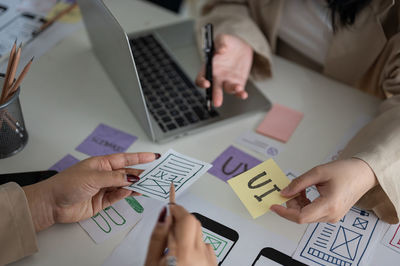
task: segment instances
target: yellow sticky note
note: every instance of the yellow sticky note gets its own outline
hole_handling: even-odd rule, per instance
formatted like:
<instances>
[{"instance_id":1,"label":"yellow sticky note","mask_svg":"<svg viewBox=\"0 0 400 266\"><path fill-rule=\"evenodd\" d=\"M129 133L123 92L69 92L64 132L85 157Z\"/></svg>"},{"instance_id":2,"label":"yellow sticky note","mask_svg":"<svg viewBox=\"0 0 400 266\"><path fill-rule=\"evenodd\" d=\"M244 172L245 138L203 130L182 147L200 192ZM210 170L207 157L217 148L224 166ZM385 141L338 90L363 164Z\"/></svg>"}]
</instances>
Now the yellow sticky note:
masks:
<instances>
[{"instance_id":1,"label":"yellow sticky note","mask_svg":"<svg viewBox=\"0 0 400 266\"><path fill-rule=\"evenodd\" d=\"M75 7L68 13L61 17L58 21L58 22L69 23L76 23L80 21L81 19L81 15L79 7ZM59 13L63 11L68 8L71 4L70 4L63 2L59 2L50 10L46 17L47 20L49 20L56 16Z\"/></svg>"},{"instance_id":2,"label":"yellow sticky note","mask_svg":"<svg viewBox=\"0 0 400 266\"><path fill-rule=\"evenodd\" d=\"M290 199L281 196L279 192L291 182L282 171L272 158L266 161L243 173L227 181L229 184L248 210L254 219L264 214L269 211L271 205L276 204L282 204Z\"/></svg>"}]
</instances>

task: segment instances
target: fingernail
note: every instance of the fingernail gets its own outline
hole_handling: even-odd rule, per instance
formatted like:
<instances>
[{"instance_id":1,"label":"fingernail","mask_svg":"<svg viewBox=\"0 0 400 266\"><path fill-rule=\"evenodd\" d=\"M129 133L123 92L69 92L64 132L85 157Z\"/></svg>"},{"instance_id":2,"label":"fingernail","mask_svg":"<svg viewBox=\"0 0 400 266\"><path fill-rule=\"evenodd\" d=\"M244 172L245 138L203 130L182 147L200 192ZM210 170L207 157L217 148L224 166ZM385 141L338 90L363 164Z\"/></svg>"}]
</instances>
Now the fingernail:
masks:
<instances>
[{"instance_id":1,"label":"fingernail","mask_svg":"<svg viewBox=\"0 0 400 266\"><path fill-rule=\"evenodd\" d=\"M166 219L167 210L165 206L160 213L158 220L159 223L164 223Z\"/></svg>"},{"instance_id":2,"label":"fingernail","mask_svg":"<svg viewBox=\"0 0 400 266\"><path fill-rule=\"evenodd\" d=\"M155 158L156 160L160 158L161 156L161 154L159 153L153 153L155 154Z\"/></svg>"},{"instance_id":3,"label":"fingernail","mask_svg":"<svg viewBox=\"0 0 400 266\"><path fill-rule=\"evenodd\" d=\"M126 175L127 177L127 181L130 182L138 182L140 179L141 178L137 176L132 174L128 174Z\"/></svg>"}]
</instances>

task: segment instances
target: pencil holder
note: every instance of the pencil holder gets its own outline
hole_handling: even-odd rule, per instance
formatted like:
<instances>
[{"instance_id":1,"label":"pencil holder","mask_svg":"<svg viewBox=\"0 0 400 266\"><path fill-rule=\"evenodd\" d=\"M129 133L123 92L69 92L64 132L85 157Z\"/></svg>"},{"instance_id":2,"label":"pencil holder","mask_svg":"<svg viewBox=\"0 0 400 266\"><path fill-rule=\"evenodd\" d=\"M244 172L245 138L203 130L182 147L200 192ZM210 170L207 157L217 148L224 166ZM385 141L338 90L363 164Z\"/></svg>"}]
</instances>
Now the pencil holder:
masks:
<instances>
[{"instance_id":1,"label":"pencil holder","mask_svg":"<svg viewBox=\"0 0 400 266\"><path fill-rule=\"evenodd\" d=\"M9 100L0 106L0 159L12 156L22 150L25 146L27 142L28 138L28 133L26 130L19 99L20 88L19 86L17 90ZM3 88L4 79L4 75L0 73L0 89Z\"/></svg>"}]
</instances>

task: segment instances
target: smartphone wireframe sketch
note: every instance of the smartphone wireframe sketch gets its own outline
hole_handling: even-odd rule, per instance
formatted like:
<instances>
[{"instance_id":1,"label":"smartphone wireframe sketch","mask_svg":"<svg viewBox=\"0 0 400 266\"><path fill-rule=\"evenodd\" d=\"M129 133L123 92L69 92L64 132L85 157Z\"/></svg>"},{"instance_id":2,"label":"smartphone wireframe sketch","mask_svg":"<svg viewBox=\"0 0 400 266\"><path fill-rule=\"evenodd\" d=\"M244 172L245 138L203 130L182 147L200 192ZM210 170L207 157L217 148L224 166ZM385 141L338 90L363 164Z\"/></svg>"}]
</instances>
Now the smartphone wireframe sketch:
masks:
<instances>
[{"instance_id":1,"label":"smartphone wireframe sketch","mask_svg":"<svg viewBox=\"0 0 400 266\"><path fill-rule=\"evenodd\" d=\"M209 218L206 217L198 213L192 213L200 222L202 226L203 238L204 242L211 245L217 257L218 265L222 265L223 262L230 252L239 238L239 234L234 230Z\"/></svg>"},{"instance_id":2,"label":"smartphone wireframe sketch","mask_svg":"<svg viewBox=\"0 0 400 266\"><path fill-rule=\"evenodd\" d=\"M306 266L306 265L277 250L270 247L267 247L262 249L253 263L252 266L268 266L272 265L297 266Z\"/></svg>"}]
</instances>

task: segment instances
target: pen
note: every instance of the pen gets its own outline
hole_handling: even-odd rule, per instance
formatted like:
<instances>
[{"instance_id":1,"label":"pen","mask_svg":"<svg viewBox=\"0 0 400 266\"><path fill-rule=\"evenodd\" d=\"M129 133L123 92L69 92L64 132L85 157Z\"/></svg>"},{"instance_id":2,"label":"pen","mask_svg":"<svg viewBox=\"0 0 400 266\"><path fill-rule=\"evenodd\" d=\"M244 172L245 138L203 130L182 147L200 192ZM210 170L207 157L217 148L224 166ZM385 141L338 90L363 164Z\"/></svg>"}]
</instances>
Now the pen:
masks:
<instances>
[{"instance_id":1,"label":"pen","mask_svg":"<svg viewBox=\"0 0 400 266\"><path fill-rule=\"evenodd\" d=\"M203 50L205 54L206 63L205 66L205 77L210 83L210 87L206 89L206 102L208 111L211 111L213 106L212 103L212 98L213 78L213 74L212 63L214 52L213 30L213 26L210 22L203 27L203 29L204 45Z\"/></svg>"}]
</instances>

